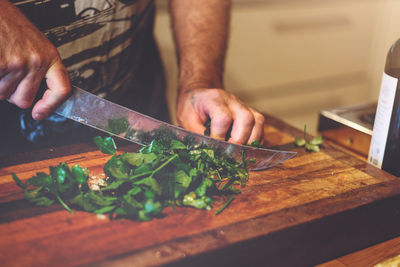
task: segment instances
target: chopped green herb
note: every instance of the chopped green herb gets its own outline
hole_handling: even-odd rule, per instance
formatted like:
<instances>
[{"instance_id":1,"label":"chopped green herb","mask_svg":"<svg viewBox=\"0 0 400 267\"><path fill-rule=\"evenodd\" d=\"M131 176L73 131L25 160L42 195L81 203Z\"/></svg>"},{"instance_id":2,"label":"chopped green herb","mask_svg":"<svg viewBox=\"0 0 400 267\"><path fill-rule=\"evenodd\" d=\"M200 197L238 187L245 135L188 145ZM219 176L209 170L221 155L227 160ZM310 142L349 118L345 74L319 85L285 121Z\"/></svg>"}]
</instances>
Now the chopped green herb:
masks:
<instances>
[{"instance_id":1,"label":"chopped green herb","mask_svg":"<svg viewBox=\"0 0 400 267\"><path fill-rule=\"evenodd\" d=\"M255 147L261 147L261 144L259 140L257 140L253 141L250 145L250 146Z\"/></svg>"},{"instance_id":2,"label":"chopped green herb","mask_svg":"<svg viewBox=\"0 0 400 267\"><path fill-rule=\"evenodd\" d=\"M101 138L100 136L96 136L94 139L94 143L98 146L101 151L101 152L112 155L115 155L116 151L116 146L114 141L113 138L109 137Z\"/></svg>"},{"instance_id":3,"label":"chopped green herb","mask_svg":"<svg viewBox=\"0 0 400 267\"><path fill-rule=\"evenodd\" d=\"M24 183L13 173L12 177L18 186L22 187L26 199L37 205L48 206L58 202L69 212L73 212L72 208L99 214L109 214L110 218L124 217L136 220L146 221L161 216L164 208L168 206L186 206L201 209L211 209L213 203L212 196L232 195L240 193L236 185L245 185L248 179L248 174L245 161L238 163L231 158L227 158L218 151L201 145L194 146L189 138L182 141L177 140L176 136L167 129L159 129L142 136L149 139L149 144L135 153L126 153L117 154L115 143L111 137L95 137L94 141L101 151L112 156L104 166L104 172L107 176L106 180L98 184L97 189L90 189L87 181L89 177L89 171L79 165L69 166L65 163L49 167L49 175L41 171ZM217 213L221 212L234 198L230 198Z\"/></svg>"},{"instance_id":4,"label":"chopped green herb","mask_svg":"<svg viewBox=\"0 0 400 267\"><path fill-rule=\"evenodd\" d=\"M306 137L306 124L304 127L304 136L303 138L295 137L295 142L296 146L301 147L305 147L307 151L318 152L320 151L320 145L323 144L323 139L321 135L318 136L307 142Z\"/></svg>"},{"instance_id":5,"label":"chopped green herb","mask_svg":"<svg viewBox=\"0 0 400 267\"><path fill-rule=\"evenodd\" d=\"M215 215L217 215L221 213L226 207L230 205L230 203L234 200L234 196L231 196L224 204L223 206L218 209L215 213Z\"/></svg>"}]
</instances>

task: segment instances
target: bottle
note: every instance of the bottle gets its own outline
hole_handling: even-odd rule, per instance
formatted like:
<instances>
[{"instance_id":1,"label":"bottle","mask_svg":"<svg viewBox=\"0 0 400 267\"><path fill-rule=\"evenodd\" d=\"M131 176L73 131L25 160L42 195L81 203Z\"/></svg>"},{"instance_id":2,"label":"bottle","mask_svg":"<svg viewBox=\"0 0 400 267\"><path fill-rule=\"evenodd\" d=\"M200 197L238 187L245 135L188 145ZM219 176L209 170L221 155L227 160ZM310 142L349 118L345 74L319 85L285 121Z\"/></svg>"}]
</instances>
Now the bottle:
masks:
<instances>
[{"instance_id":1,"label":"bottle","mask_svg":"<svg viewBox=\"0 0 400 267\"><path fill-rule=\"evenodd\" d=\"M368 161L372 164L396 176L400 177L400 85L399 81L400 75L400 38L392 46L387 55L385 69L383 75L373 129L373 133L370 146Z\"/></svg>"}]
</instances>

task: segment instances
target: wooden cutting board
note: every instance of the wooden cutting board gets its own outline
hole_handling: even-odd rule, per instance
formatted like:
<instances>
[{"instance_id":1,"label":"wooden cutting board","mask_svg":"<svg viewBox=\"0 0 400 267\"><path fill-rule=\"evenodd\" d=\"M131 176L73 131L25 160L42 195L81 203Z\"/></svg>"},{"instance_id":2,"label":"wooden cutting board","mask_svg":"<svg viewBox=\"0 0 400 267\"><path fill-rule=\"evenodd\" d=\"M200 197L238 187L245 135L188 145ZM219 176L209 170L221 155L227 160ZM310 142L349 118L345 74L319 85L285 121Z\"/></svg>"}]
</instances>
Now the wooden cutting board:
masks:
<instances>
[{"instance_id":1,"label":"wooden cutting board","mask_svg":"<svg viewBox=\"0 0 400 267\"><path fill-rule=\"evenodd\" d=\"M15 185L10 175L14 171L23 181L38 172L48 172L48 167L63 162L70 164L80 164L90 170L93 175L103 173L103 165L110 157L97 151L93 151L19 164L14 164L0 168L0 266L32 266L109 265L146 266L160 265L187 266L224 266L228 265L239 266L307 266L325 261L393 237L400 233L400 182L397 178L379 170L352 156L325 144L321 152L309 153L293 146L294 136L302 136L301 132L268 116L269 125L265 127L266 145L298 151L298 156L276 167L261 172L251 172L248 184L225 211L215 216L215 210L223 204L224 199L217 199L212 211L197 210L189 208L178 208L176 212L169 208L165 209L165 217L147 222L137 222L125 219L110 220L106 217L83 212L68 213L59 205L43 208L33 206L25 201L21 189Z\"/></svg>"}]
</instances>

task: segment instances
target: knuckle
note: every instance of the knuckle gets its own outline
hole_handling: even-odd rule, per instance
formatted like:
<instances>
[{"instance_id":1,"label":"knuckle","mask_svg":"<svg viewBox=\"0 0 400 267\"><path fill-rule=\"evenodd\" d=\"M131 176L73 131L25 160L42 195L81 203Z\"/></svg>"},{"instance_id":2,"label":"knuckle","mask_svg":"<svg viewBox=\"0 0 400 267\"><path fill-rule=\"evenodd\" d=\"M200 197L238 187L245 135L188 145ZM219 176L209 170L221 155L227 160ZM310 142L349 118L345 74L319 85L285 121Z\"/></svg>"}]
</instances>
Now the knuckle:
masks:
<instances>
[{"instance_id":1,"label":"knuckle","mask_svg":"<svg viewBox=\"0 0 400 267\"><path fill-rule=\"evenodd\" d=\"M33 69L37 71L42 69L43 68L45 64L45 60L44 59L39 53L35 52L30 54L30 65L31 65Z\"/></svg>"},{"instance_id":2,"label":"knuckle","mask_svg":"<svg viewBox=\"0 0 400 267\"><path fill-rule=\"evenodd\" d=\"M20 56L13 56L10 60L8 64L10 68L15 70L26 69L27 65L27 61L24 57Z\"/></svg>"}]
</instances>

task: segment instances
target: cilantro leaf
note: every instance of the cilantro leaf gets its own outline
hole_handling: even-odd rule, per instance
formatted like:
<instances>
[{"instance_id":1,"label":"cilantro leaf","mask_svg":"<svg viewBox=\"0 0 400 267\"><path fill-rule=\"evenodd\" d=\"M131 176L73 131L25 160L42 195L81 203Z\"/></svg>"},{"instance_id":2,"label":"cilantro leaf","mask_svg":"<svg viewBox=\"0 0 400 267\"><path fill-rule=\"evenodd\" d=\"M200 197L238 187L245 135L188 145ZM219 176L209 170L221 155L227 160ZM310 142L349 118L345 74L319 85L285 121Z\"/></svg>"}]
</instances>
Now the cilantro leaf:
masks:
<instances>
[{"instance_id":1,"label":"cilantro leaf","mask_svg":"<svg viewBox=\"0 0 400 267\"><path fill-rule=\"evenodd\" d=\"M104 137L104 139L99 136L96 136L94 139L94 143L97 145L101 152L106 153L104 154L116 155L116 146L114 140L110 137Z\"/></svg>"},{"instance_id":2,"label":"cilantro leaf","mask_svg":"<svg viewBox=\"0 0 400 267\"><path fill-rule=\"evenodd\" d=\"M300 147L305 146L306 142L306 140L302 138L296 137L295 138L295 142L296 146Z\"/></svg>"},{"instance_id":3,"label":"cilantro leaf","mask_svg":"<svg viewBox=\"0 0 400 267\"><path fill-rule=\"evenodd\" d=\"M323 143L323 139L321 135L318 136L312 139L308 142L307 143L306 136L306 126L305 124L303 135L304 133L304 138L295 137L295 145L299 147L305 147L306 151L317 152L321 151L319 146Z\"/></svg>"}]
</instances>

